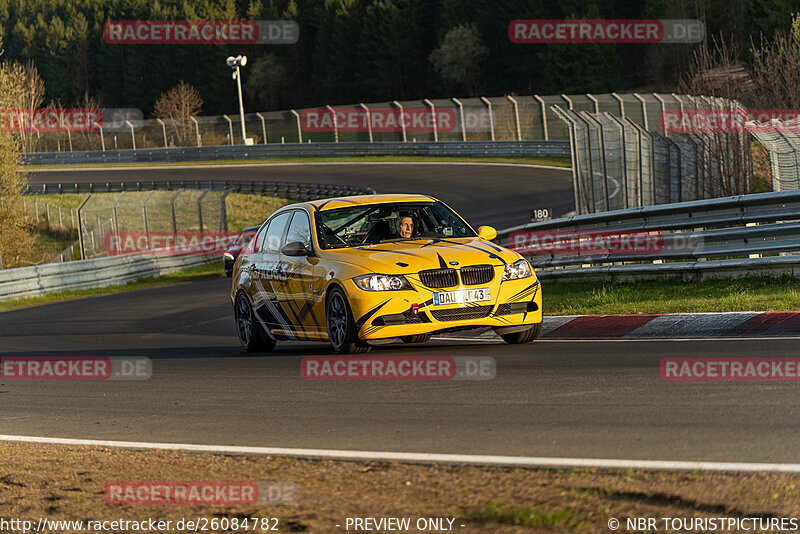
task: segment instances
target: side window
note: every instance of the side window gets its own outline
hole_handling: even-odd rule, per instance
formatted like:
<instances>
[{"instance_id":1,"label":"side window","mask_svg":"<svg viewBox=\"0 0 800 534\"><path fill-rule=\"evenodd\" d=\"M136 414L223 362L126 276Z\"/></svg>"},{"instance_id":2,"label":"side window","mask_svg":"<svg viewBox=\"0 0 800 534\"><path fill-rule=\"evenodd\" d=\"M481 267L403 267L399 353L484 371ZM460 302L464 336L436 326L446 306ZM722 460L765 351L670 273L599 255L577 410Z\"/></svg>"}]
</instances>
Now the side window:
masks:
<instances>
[{"instance_id":1,"label":"side window","mask_svg":"<svg viewBox=\"0 0 800 534\"><path fill-rule=\"evenodd\" d=\"M295 211L287 233L286 243L297 242L302 242L309 251L311 248L311 239L310 222L306 213L301 210Z\"/></svg>"},{"instance_id":2,"label":"side window","mask_svg":"<svg viewBox=\"0 0 800 534\"><path fill-rule=\"evenodd\" d=\"M285 228L293 212L285 212L277 216L271 220L265 233L263 241L259 241L260 252L271 253L278 253L282 243L281 243Z\"/></svg>"},{"instance_id":3,"label":"side window","mask_svg":"<svg viewBox=\"0 0 800 534\"><path fill-rule=\"evenodd\" d=\"M264 224L261 228L257 233L254 238L254 241L252 249L254 253L260 251L264 242L264 238L268 229L269 224Z\"/></svg>"}]
</instances>

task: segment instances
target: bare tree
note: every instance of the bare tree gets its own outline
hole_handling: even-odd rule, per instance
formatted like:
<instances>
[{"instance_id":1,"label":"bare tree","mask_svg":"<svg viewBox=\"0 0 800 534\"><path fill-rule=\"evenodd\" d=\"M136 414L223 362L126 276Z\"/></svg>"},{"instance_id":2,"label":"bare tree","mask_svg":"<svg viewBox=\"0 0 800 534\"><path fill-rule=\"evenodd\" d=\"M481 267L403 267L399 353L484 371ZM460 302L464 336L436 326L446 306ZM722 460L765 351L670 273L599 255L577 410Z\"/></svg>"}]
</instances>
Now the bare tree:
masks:
<instances>
[{"instance_id":1,"label":"bare tree","mask_svg":"<svg viewBox=\"0 0 800 534\"><path fill-rule=\"evenodd\" d=\"M19 140L5 129L0 129L0 259L3 269L20 265L23 254L31 247L32 235L26 224L22 192L27 180L27 174L18 171L20 163L19 152ZM7 109L16 107L19 103L20 95L25 93L26 89L24 85L26 78L19 78L20 71L18 64L6 63L0 64L0 108Z\"/></svg>"},{"instance_id":2,"label":"bare tree","mask_svg":"<svg viewBox=\"0 0 800 534\"><path fill-rule=\"evenodd\" d=\"M740 100L747 100L754 90L754 82L740 60L740 52L734 44L728 44L722 36L712 40L712 47L701 47L694 53L690 69L681 82L680 92L691 95L704 95L692 97L696 108L724 116L733 117L742 114L745 110ZM751 191L753 183L751 146L751 135L745 132L728 132L720 130L695 137L698 160L702 182L700 196L707 198L744 194Z\"/></svg>"},{"instance_id":3,"label":"bare tree","mask_svg":"<svg viewBox=\"0 0 800 534\"><path fill-rule=\"evenodd\" d=\"M11 114L15 114L14 123L23 118L22 114L31 113L35 110L39 109L43 102L45 93L45 85L35 65L30 60L24 64L13 61L6 61L3 65L4 72L8 79L9 86L5 90L8 104L7 109L13 110ZM31 152L36 150L39 136L34 128L23 126L14 130L14 134L24 152Z\"/></svg>"},{"instance_id":4,"label":"bare tree","mask_svg":"<svg viewBox=\"0 0 800 534\"><path fill-rule=\"evenodd\" d=\"M800 108L800 15L793 14L791 30L787 33L777 32L771 41L767 41L762 36L759 46L752 45L753 58L752 65L753 77L756 89L753 104L761 108L783 108L796 109Z\"/></svg>"},{"instance_id":5,"label":"bare tree","mask_svg":"<svg viewBox=\"0 0 800 534\"><path fill-rule=\"evenodd\" d=\"M153 113L155 117L168 121L172 134L177 138L179 146L187 146L192 133L192 126L190 118L199 114L202 108L203 100L198 91L191 85L181 80L179 84L160 96L155 105Z\"/></svg>"}]
</instances>

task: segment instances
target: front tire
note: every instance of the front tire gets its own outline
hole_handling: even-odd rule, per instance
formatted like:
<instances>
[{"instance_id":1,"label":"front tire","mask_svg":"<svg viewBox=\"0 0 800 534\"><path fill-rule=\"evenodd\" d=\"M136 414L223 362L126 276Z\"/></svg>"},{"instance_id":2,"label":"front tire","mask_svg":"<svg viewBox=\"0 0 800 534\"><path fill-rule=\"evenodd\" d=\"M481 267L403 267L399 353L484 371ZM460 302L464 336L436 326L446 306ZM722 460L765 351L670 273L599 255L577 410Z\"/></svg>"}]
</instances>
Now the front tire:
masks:
<instances>
[{"instance_id":1,"label":"front tire","mask_svg":"<svg viewBox=\"0 0 800 534\"><path fill-rule=\"evenodd\" d=\"M339 354L353 354L364 353L370 351L370 346L360 341L357 336L354 319L344 291L338 287L333 287L329 293L326 305L326 322L329 339L333 350Z\"/></svg>"},{"instance_id":2,"label":"front tire","mask_svg":"<svg viewBox=\"0 0 800 534\"><path fill-rule=\"evenodd\" d=\"M235 317L239 339L243 349L249 353L270 351L274 349L276 341L262 332L262 328L257 322L255 315L249 300L244 293L240 293L236 298L235 309Z\"/></svg>"},{"instance_id":3,"label":"front tire","mask_svg":"<svg viewBox=\"0 0 800 534\"><path fill-rule=\"evenodd\" d=\"M523 344L531 342L538 338L541 330L541 323L537 323L527 330L506 334L499 334L503 341L509 344Z\"/></svg>"}]
</instances>

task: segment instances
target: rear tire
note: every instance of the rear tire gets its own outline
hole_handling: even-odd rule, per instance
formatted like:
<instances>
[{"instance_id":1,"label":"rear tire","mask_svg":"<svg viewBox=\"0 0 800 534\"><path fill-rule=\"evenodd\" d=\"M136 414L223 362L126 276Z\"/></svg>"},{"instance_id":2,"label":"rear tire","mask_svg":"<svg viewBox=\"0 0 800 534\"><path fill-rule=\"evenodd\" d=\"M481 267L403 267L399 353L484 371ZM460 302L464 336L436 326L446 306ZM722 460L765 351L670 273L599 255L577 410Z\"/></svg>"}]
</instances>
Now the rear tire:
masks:
<instances>
[{"instance_id":1,"label":"rear tire","mask_svg":"<svg viewBox=\"0 0 800 534\"><path fill-rule=\"evenodd\" d=\"M358 339L354 319L344 291L339 287L333 287L328 296L326 304L326 323L329 340L334 351L339 354L356 354L368 352L371 347Z\"/></svg>"},{"instance_id":2,"label":"rear tire","mask_svg":"<svg viewBox=\"0 0 800 534\"><path fill-rule=\"evenodd\" d=\"M405 343L423 343L429 341L431 337L431 334L419 334L421 335L404 336L400 337L401 341Z\"/></svg>"},{"instance_id":3,"label":"rear tire","mask_svg":"<svg viewBox=\"0 0 800 534\"><path fill-rule=\"evenodd\" d=\"M523 344L531 342L538 338L541 330L541 323L537 323L527 330L506 334L500 334L500 336L507 344Z\"/></svg>"},{"instance_id":4,"label":"rear tire","mask_svg":"<svg viewBox=\"0 0 800 534\"><path fill-rule=\"evenodd\" d=\"M244 293L239 293L236 298L235 307L235 317L239 339L243 349L248 353L263 352L267 352L275 349L276 341L266 334L257 320L249 300Z\"/></svg>"}]
</instances>

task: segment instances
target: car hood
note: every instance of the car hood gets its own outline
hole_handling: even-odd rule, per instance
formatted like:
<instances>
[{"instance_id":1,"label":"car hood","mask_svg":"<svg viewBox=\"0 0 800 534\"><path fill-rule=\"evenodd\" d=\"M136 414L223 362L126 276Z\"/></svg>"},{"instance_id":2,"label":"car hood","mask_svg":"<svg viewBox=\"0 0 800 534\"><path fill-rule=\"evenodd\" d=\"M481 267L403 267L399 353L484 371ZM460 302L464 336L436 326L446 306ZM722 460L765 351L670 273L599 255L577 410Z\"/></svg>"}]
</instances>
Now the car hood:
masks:
<instances>
[{"instance_id":1,"label":"car hood","mask_svg":"<svg viewBox=\"0 0 800 534\"><path fill-rule=\"evenodd\" d=\"M521 256L491 242L473 238L447 238L383 243L375 245L366 245L353 248L333 249L324 250L322 256L327 259L344 262L362 267L367 271L385 274L405 274L429 269L450 268L459 268L471 265L488 265L499 266L518 260Z\"/></svg>"}]
</instances>

